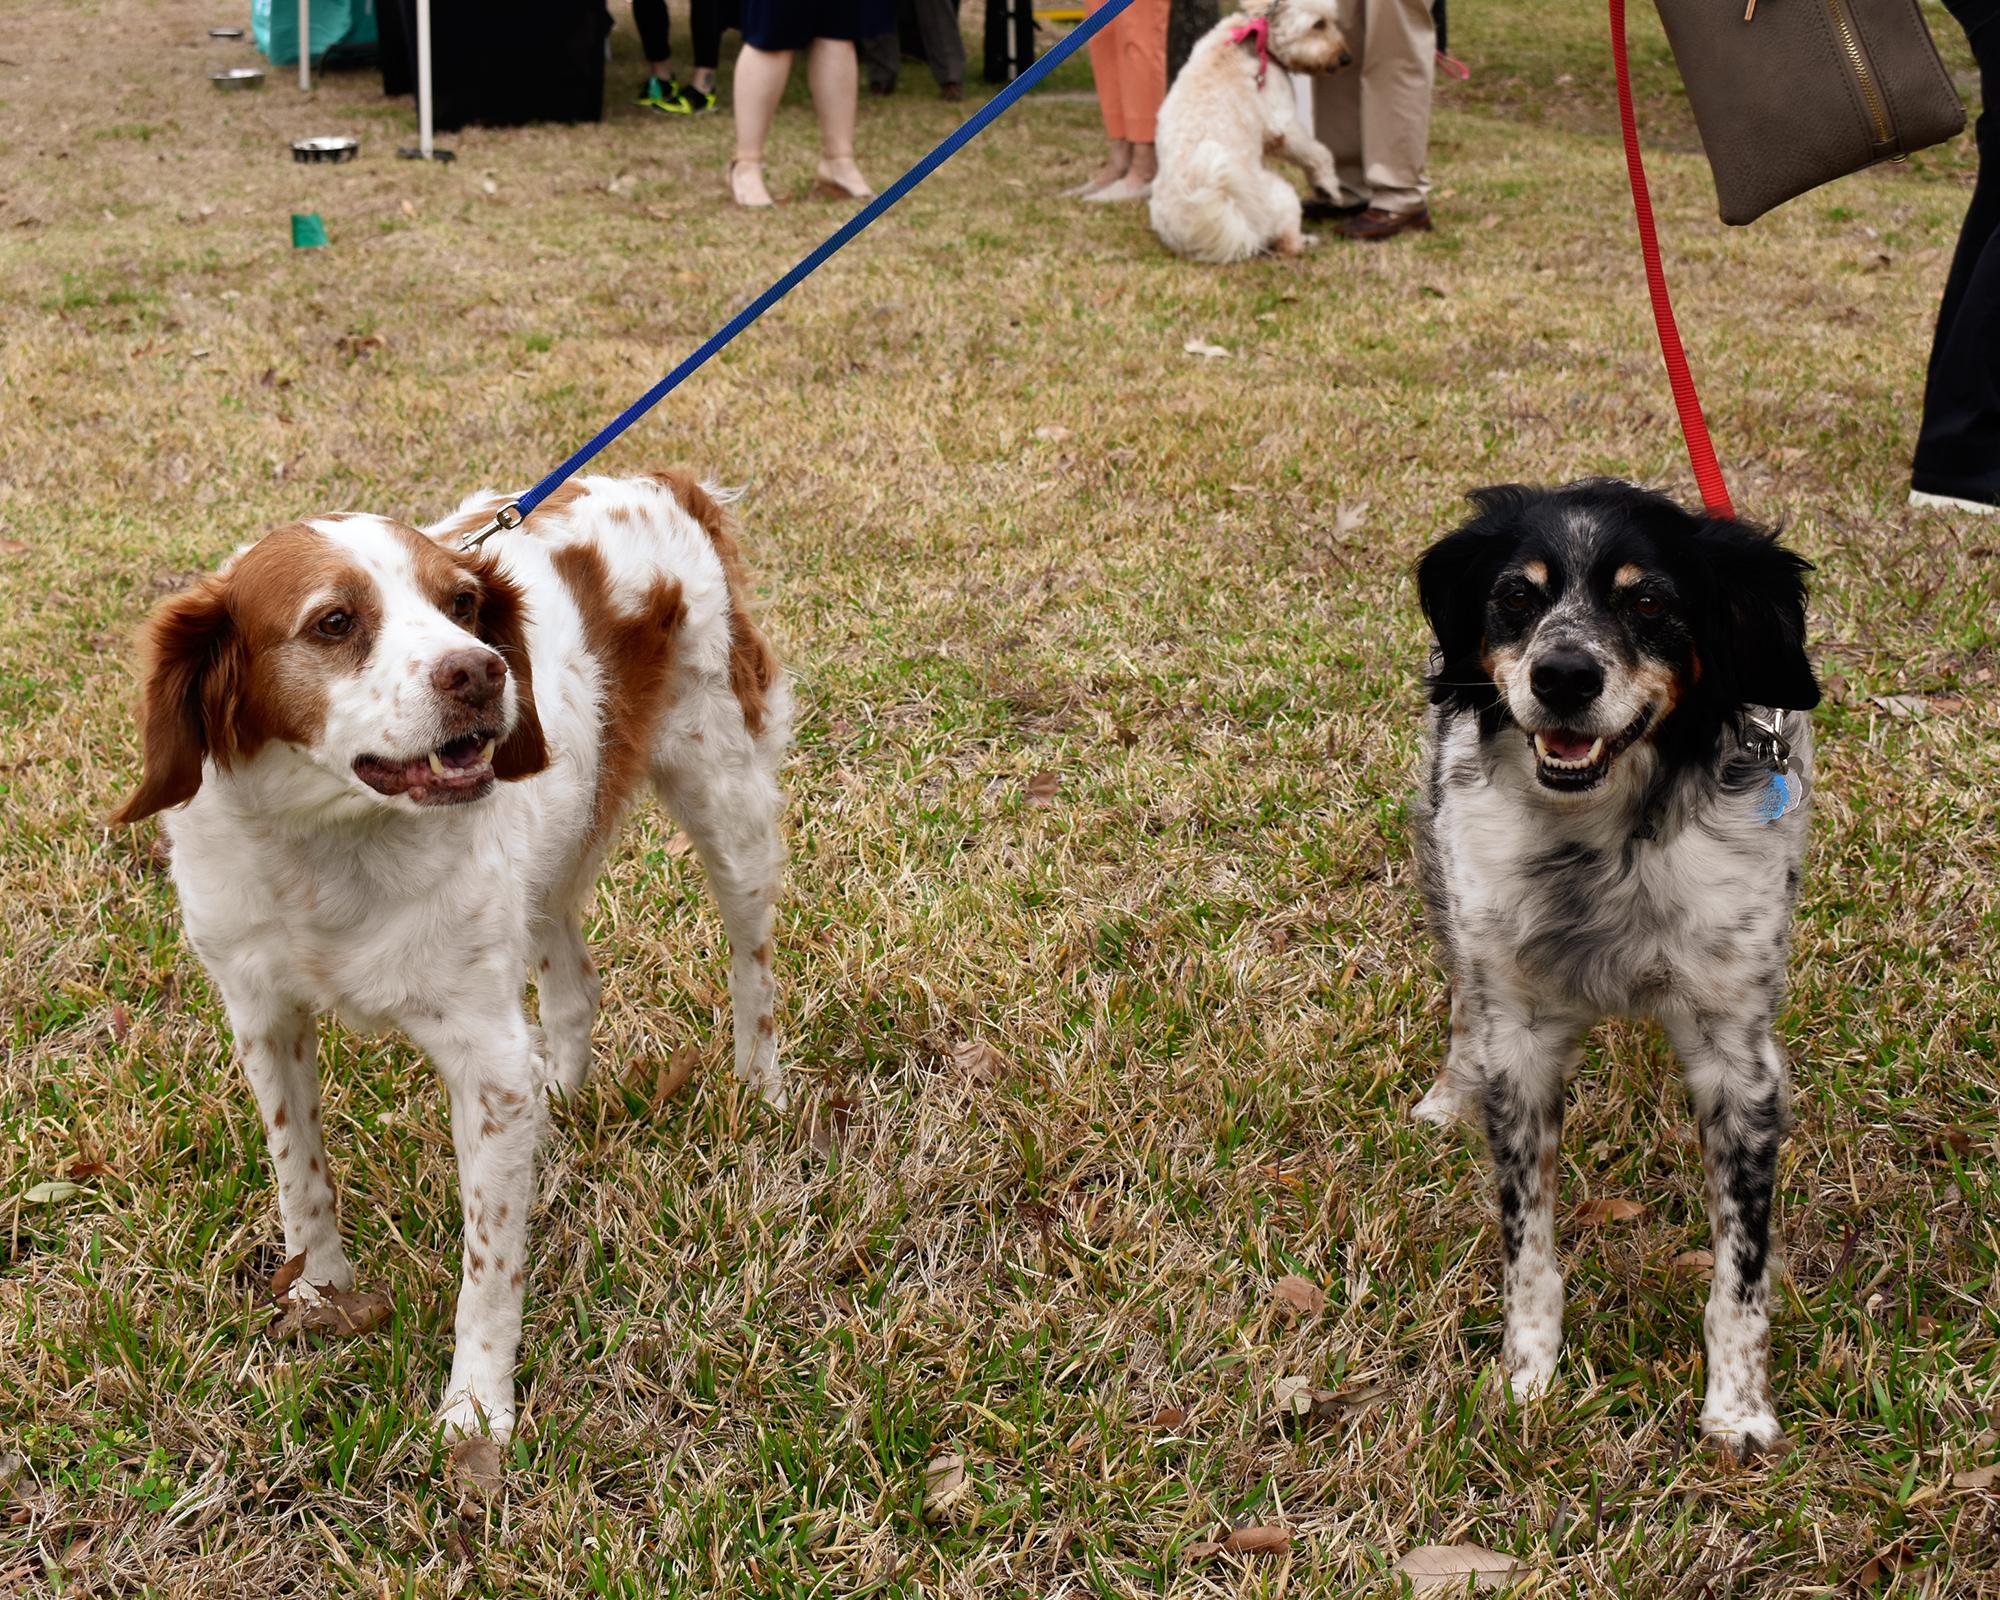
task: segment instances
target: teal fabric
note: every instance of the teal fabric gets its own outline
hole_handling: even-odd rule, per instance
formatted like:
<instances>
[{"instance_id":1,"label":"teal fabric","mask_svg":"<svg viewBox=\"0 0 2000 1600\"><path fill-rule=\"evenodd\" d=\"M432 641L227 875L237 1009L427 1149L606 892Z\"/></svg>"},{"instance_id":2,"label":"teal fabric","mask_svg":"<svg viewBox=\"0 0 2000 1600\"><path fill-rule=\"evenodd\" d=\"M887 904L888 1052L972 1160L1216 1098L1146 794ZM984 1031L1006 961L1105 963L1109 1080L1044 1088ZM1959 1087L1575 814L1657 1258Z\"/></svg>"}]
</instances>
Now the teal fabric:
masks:
<instances>
[{"instance_id":1,"label":"teal fabric","mask_svg":"<svg viewBox=\"0 0 2000 1600\"><path fill-rule=\"evenodd\" d=\"M363 64L376 58L379 36L375 0L310 0L310 57L321 65ZM256 47L272 65L294 65L298 59L298 0L251 0L251 31Z\"/></svg>"}]
</instances>

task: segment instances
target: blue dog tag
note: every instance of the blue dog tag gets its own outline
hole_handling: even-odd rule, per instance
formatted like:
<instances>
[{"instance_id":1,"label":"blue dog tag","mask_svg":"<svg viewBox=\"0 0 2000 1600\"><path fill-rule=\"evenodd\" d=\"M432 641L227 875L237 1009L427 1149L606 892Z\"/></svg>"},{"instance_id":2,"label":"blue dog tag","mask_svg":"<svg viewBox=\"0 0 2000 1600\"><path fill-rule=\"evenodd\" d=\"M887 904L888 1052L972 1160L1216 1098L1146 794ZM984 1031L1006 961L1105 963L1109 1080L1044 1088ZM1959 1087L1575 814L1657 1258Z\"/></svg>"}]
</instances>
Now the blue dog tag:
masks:
<instances>
[{"instance_id":1,"label":"blue dog tag","mask_svg":"<svg viewBox=\"0 0 2000 1600\"><path fill-rule=\"evenodd\" d=\"M1765 824L1772 824L1791 814L1803 801L1806 787L1802 778L1787 771L1779 771L1771 774L1761 802L1760 814Z\"/></svg>"}]
</instances>

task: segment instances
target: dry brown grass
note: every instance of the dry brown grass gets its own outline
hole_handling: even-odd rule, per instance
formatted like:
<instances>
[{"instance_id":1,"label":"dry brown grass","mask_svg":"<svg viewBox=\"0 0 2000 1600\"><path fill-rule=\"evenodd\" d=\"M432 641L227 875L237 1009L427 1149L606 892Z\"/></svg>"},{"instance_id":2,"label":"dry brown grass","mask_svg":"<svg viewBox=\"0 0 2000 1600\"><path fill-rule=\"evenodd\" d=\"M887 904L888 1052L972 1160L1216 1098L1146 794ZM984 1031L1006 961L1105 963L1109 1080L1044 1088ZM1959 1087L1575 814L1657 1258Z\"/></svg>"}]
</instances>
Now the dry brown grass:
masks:
<instances>
[{"instance_id":1,"label":"dry brown grass","mask_svg":"<svg viewBox=\"0 0 2000 1600\"><path fill-rule=\"evenodd\" d=\"M1738 497L1816 559L1824 783L1789 1014L1801 1121L1783 1164L1776 1381L1799 1450L1779 1467L1731 1472L1694 1450L1701 1286L1673 1258L1705 1243L1697 1159L1664 1048L1640 1028L1606 1029L1574 1099L1566 1194L1644 1200L1642 1219L1567 1227L1574 1330L1558 1401L1513 1415L1486 1393L1499 1311L1477 1146L1405 1122L1439 1048L1438 983L1414 920L1400 810L1414 755L1421 636L1407 569L1476 482L1609 471L1686 487L1630 240L1597 15L1589 6L1462 7L1457 45L1478 76L1441 92L1436 237L1216 273L1166 258L1138 217L1055 201L1097 138L1081 74L1019 111L743 339L613 453L614 467L687 464L749 486L745 537L802 701L780 970L801 1114L774 1121L727 1083L721 935L664 832L638 827L600 895L594 938L609 978L598 1081L549 1142L526 1344L527 1423L495 1506L461 1518L425 1426L445 1365L457 1233L445 1120L427 1069L402 1043L333 1036L322 1058L355 1259L398 1305L385 1336L312 1348L270 1344L255 1287L279 1239L259 1130L147 838L100 826L136 770L123 642L150 598L262 528L318 508L436 515L470 486L535 477L832 225L804 198L759 217L720 204L727 119L665 125L626 106L636 47L621 26L606 125L454 134L455 167L400 164L409 118L359 78L214 96L206 0L13 1L0 15L0 759L7 1033L0 1087L0 1457L19 1454L0 1527L0 1593L240 1595L1389 1593L1385 1563L1417 1542L1468 1538L1521 1555L1543 1594L1754 1595L1819 1592L1884 1552L1885 1593L1994 1595L2000 1500L1951 1479L1998 1457L1995 625L1999 532L1900 509L1928 329L1971 168L1966 143L1807 198L1743 233L1722 230L1655 30L1634 38L1674 283ZM950 126L919 74L864 119L863 159L883 182ZM1244 1518L1293 1530L1289 1555L1193 1559L1187 1547ZM1297 1432L1276 1420L1273 1383L1296 1374L1357 1402ZM710 1064L662 1108L617 1086L692 1043ZM776 185L797 198L809 174L808 112L791 104L778 129ZM365 140L355 167L294 168L285 141L337 129ZM924 1464L963 1454L966 1489L927 1519ZM1324 1286L1325 1310L1297 1317L1271 1296L1287 1272ZM291 210L322 213L334 247L293 254ZM83 1161L82 1194L38 1206L24 1192Z\"/></svg>"}]
</instances>

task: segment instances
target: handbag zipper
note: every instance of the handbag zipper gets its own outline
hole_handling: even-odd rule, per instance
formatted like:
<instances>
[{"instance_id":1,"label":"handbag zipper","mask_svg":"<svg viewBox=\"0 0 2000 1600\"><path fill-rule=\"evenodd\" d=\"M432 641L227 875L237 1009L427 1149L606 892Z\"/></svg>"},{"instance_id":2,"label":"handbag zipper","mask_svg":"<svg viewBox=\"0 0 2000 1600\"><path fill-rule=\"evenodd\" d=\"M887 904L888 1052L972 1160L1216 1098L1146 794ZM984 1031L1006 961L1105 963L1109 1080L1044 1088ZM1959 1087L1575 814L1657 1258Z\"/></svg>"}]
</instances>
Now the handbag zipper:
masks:
<instances>
[{"instance_id":1,"label":"handbag zipper","mask_svg":"<svg viewBox=\"0 0 2000 1600\"><path fill-rule=\"evenodd\" d=\"M1885 107L1868 61L1843 0L1825 0L1825 5L1873 123L1878 147L1892 145L1893 137Z\"/></svg>"}]
</instances>

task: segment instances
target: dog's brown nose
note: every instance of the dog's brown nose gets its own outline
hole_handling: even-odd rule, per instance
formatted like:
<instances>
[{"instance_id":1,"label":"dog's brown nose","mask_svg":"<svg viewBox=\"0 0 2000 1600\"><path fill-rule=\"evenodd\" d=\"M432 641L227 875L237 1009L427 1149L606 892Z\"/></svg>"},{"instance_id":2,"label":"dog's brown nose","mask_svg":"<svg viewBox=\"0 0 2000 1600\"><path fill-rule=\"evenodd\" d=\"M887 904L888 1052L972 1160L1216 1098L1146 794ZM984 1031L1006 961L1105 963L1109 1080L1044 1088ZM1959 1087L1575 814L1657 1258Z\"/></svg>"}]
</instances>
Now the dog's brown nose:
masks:
<instances>
[{"instance_id":1,"label":"dog's brown nose","mask_svg":"<svg viewBox=\"0 0 2000 1600\"><path fill-rule=\"evenodd\" d=\"M444 695L471 707L485 706L500 696L506 679L506 667L500 657L492 651L481 649L463 649L449 652L437 659L432 669L431 680L434 688Z\"/></svg>"}]
</instances>

